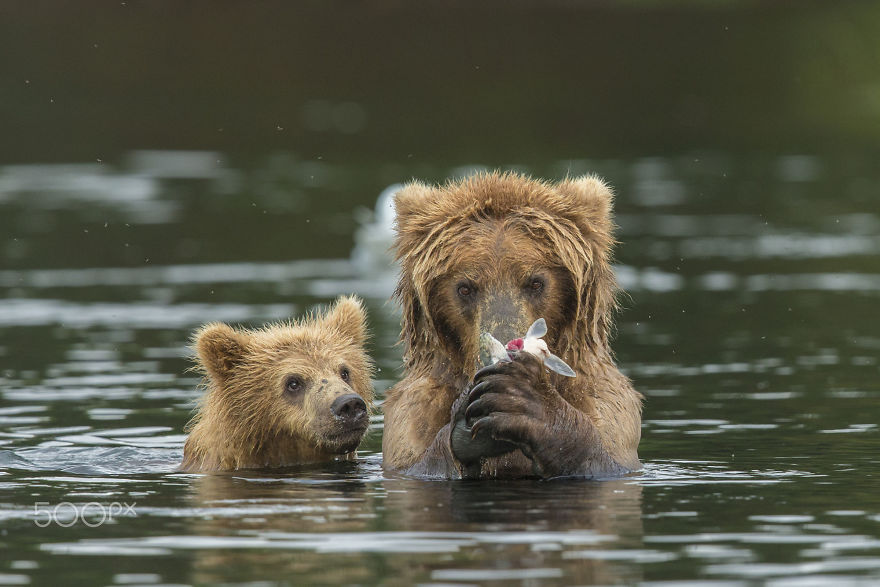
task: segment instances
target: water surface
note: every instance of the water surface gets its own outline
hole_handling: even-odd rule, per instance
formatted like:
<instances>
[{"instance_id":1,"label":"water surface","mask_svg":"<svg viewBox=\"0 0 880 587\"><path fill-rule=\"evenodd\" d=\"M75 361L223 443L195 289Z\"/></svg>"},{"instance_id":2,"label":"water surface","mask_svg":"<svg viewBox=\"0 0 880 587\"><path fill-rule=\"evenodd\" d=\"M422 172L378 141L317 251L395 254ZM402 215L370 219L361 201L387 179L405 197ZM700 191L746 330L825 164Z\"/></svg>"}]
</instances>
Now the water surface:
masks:
<instances>
[{"instance_id":1,"label":"water surface","mask_svg":"<svg viewBox=\"0 0 880 587\"><path fill-rule=\"evenodd\" d=\"M381 468L382 415L375 417L358 463L212 475L178 474L185 424L199 391L187 346L191 331L207 320L253 325L298 314L348 291L365 296L375 335L371 348L380 368L376 382L380 394L399 377L398 317L390 298L395 275L385 253L390 235L382 210L369 212L381 188L350 209L274 212L271 222L260 213L269 200L230 198L231 205L256 209L253 220L240 212L240 225L255 232L270 224L299 224L298 240L316 239L339 216L348 216L349 233L337 237L345 256L246 261L191 252L184 244L191 227L208 221L224 198L221 177L249 171L226 167L182 183L127 167L94 171L89 166L17 166L0 169L2 217L14 238L5 251L11 267L0 272L0 354L3 358L0 447L4 581L14 582L151 583L246 582L283 579L293 582L438 582L606 583L675 580L732 581L880 579L880 511L875 488L878 469L876 406L880 338L870 318L878 301L876 209L858 198L837 199L839 214L800 216L799 209L823 203L823 185L842 180L829 160L807 159L822 175L796 183L783 176L766 181L760 193L741 195L753 179L743 167L785 168L791 158L751 161L718 155L719 186L697 158L565 161L530 171L549 176L579 165L603 172L618 184L619 280L627 291L615 345L621 366L647 398L641 452L645 471L616 481L425 482L384 474ZM136 199L85 197L66 179L92 174L113 187L136 178L153 186ZM66 246L66 262L40 254L61 241L45 236L47 226L63 225L87 246ZM164 254L165 261L132 263L127 242ZM177 153L150 153L132 158L176 160ZM791 190L799 197L780 202L773 194Z\"/></svg>"}]
</instances>

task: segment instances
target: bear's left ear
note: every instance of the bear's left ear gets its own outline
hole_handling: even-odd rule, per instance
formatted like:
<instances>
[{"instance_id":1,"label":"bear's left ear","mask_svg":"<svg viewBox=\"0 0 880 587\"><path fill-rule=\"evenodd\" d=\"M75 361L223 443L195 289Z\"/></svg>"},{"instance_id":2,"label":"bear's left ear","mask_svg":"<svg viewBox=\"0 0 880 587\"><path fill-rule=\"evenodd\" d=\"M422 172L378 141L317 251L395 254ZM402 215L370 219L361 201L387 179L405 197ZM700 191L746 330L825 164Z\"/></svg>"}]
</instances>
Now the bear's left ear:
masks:
<instances>
[{"instance_id":1,"label":"bear's left ear","mask_svg":"<svg viewBox=\"0 0 880 587\"><path fill-rule=\"evenodd\" d=\"M580 230L586 233L592 232L604 237L610 237L614 228L612 220L613 194L610 188L601 178L591 175L571 178L560 181L556 186L557 191L571 199L572 212L578 223Z\"/></svg>"},{"instance_id":2,"label":"bear's left ear","mask_svg":"<svg viewBox=\"0 0 880 587\"><path fill-rule=\"evenodd\" d=\"M231 327L222 323L212 323L204 326L193 336L194 346L198 360L210 378L219 383L227 381L235 367L244 359L247 346L247 334L235 330Z\"/></svg>"},{"instance_id":3,"label":"bear's left ear","mask_svg":"<svg viewBox=\"0 0 880 587\"><path fill-rule=\"evenodd\" d=\"M561 181L556 186L557 191L567 198L565 214L576 223L585 242L590 248L583 252L582 260L589 260L586 272L579 271L576 263L571 268L576 275L583 274L585 279L576 276L577 287L581 301L578 310L579 320L587 330L584 337L593 344L606 346L612 322L612 314L616 306L616 283L611 263L611 251L614 244L612 214L613 195L606 183L596 176L582 176Z\"/></svg>"},{"instance_id":4,"label":"bear's left ear","mask_svg":"<svg viewBox=\"0 0 880 587\"><path fill-rule=\"evenodd\" d=\"M368 335L366 320L366 313L361 301L356 296L340 296L323 317L323 323L337 331L344 336L350 338L356 345L364 345Z\"/></svg>"}]
</instances>

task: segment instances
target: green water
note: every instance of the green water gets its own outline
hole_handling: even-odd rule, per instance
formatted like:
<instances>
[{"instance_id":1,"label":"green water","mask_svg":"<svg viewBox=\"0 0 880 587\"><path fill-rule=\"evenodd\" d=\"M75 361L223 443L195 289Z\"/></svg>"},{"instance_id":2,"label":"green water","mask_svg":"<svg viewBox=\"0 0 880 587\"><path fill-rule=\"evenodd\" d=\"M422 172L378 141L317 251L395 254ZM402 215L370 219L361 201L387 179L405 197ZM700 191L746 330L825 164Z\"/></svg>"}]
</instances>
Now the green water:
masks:
<instances>
[{"instance_id":1,"label":"green water","mask_svg":"<svg viewBox=\"0 0 880 587\"><path fill-rule=\"evenodd\" d=\"M331 3L233 5L128 2L102 5L3 3L0 13L0 584L392 583L523 584L869 584L880 581L880 518L878 437L880 256L880 148L880 11L869 4L642 3L404 6ZM640 474L614 481L427 482L386 475L381 468L382 414L375 417L357 463L205 476L175 473L199 380L189 371L188 337L201 323L218 319L247 326L296 315L350 291L364 297L370 316L379 395L401 376L397 308L389 300L395 281L380 193L413 177L436 181L481 167L515 168L545 178L597 171L617 189L617 276L626 291L614 346L620 366L646 396Z\"/></svg>"}]
</instances>

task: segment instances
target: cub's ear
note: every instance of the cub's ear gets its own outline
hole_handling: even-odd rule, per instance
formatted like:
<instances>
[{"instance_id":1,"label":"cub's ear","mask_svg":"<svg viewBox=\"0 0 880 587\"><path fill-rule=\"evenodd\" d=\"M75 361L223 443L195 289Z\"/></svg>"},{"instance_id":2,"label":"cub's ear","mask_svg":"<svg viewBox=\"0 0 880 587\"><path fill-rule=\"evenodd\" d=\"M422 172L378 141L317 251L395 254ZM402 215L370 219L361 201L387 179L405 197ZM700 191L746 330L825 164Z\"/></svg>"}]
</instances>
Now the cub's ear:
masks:
<instances>
[{"instance_id":1,"label":"cub's ear","mask_svg":"<svg viewBox=\"0 0 880 587\"><path fill-rule=\"evenodd\" d=\"M367 339L368 333L366 322L366 313L361 301L356 296L340 296L322 318L324 325L331 327L344 336L350 338L356 345L363 345Z\"/></svg>"},{"instance_id":2,"label":"cub's ear","mask_svg":"<svg viewBox=\"0 0 880 587\"><path fill-rule=\"evenodd\" d=\"M218 382L224 382L229 378L234 368L243 360L247 347L247 334L237 331L224 323L210 323L201 328L193 337L194 345L199 362L210 378Z\"/></svg>"},{"instance_id":3,"label":"cub's ear","mask_svg":"<svg viewBox=\"0 0 880 587\"><path fill-rule=\"evenodd\" d=\"M556 186L557 191L571 199L572 211L582 231L598 233L599 236L610 237L614 227L612 220L613 194L609 186L600 178L594 175L588 175L579 177L562 180Z\"/></svg>"},{"instance_id":4,"label":"cub's ear","mask_svg":"<svg viewBox=\"0 0 880 587\"><path fill-rule=\"evenodd\" d=\"M396 217L396 226L398 235L402 236L408 233L419 231L424 220L424 215L426 208L433 200L435 190L430 186L417 181L413 181L405 186L394 195L394 205Z\"/></svg>"}]
</instances>

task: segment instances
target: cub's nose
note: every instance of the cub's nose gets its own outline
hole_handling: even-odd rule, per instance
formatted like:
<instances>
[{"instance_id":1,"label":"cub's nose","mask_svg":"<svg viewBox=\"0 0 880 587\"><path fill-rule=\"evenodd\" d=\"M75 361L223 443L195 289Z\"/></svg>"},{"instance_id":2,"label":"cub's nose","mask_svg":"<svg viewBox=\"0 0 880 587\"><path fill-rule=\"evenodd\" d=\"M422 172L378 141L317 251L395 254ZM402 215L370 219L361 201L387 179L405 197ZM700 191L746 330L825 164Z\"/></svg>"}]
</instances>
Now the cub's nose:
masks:
<instances>
[{"instance_id":1,"label":"cub's nose","mask_svg":"<svg viewBox=\"0 0 880 587\"><path fill-rule=\"evenodd\" d=\"M346 394L335 399L331 406L331 412L338 418L350 422L354 422L366 416L366 404L362 398L356 394Z\"/></svg>"}]
</instances>

